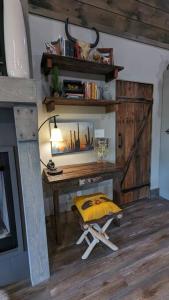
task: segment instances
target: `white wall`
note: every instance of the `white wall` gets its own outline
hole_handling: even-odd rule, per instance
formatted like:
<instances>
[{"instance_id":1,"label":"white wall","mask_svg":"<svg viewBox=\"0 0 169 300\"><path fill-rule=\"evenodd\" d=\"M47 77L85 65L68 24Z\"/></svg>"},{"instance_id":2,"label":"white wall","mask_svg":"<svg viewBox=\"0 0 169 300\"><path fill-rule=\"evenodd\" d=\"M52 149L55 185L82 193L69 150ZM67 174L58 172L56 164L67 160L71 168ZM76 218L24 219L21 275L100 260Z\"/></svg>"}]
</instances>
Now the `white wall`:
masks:
<instances>
[{"instance_id":1,"label":"white wall","mask_svg":"<svg viewBox=\"0 0 169 300\"><path fill-rule=\"evenodd\" d=\"M169 61L169 51L125 39L101 33L100 36L100 47L113 47L114 49L115 64L121 65L125 67L124 71L120 72L119 79L150 83L154 84L153 126L152 131L152 149L151 172L151 188L154 189L159 187L159 160L160 138L161 95L162 75ZM42 52L45 50L44 42L54 40L56 40L59 35L64 36L64 23L57 21L31 15L30 16L30 25L32 48L33 57L34 77L38 80L39 104L39 122L41 123L48 115L41 103L43 97L48 91L44 82L42 85L40 70L40 64ZM114 114L106 115L99 113L102 112L99 108L96 114L92 112L96 112L95 108L73 108L58 107L56 113L60 114L60 118L74 118L101 119L105 120L101 123L103 127L104 125L108 135L111 136L113 147L114 143L115 122L115 118ZM87 154L69 155L63 156L56 159L55 160L58 165L81 162L87 161L91 161L95 159L94 153L85 153ZM72 35L79 39L91 42L96 38L93 31L75 26L71 26L71 31ZM41 143L41 156L46 162L50 155L49 142L47 146L45 139ZM114 150L111 159L114 160ZM112 133L110 132L110 128L112 128Z\"/></svg>"}]
</instances>

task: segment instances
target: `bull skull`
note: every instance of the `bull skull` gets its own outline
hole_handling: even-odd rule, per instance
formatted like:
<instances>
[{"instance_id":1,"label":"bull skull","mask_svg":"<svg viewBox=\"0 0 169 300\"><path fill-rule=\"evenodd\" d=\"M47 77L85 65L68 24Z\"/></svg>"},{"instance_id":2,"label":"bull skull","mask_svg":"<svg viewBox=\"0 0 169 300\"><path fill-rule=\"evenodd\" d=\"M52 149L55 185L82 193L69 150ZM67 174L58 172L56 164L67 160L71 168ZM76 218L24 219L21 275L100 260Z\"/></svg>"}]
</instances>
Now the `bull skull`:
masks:
<instances>
[{"instance_id":1,"label":"bull skull","mask_svg":"<svg viewBox=\"0 0 169 300\"><path fill-rule=\"evenodd\" d=\"M82 41L80 41L76 39L71 36L68 30L68 19L67 17L65 24L65 29L66 35L68 39L69 40L75 44L76 54L77 58L87 60L89 55L89 53L91 49L96 47L99 41L99 33L96 28L92 28L96 33L96 41L93 43L89 43Z\"/></svg>"}]
</instances>

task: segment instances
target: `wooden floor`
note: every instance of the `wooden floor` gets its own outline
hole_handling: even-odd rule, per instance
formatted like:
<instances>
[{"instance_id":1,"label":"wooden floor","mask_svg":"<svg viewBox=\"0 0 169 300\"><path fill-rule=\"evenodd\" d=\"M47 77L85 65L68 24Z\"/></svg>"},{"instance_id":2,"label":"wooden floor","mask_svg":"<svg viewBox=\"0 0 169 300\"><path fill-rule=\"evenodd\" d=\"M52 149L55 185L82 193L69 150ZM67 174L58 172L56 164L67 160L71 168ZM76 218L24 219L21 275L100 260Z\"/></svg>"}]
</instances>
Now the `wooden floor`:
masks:
<instances>
[{"instance_id":1,"label":"wooden floor","mask_svg":"<svg viewBox=\"0 0 169 300\"><path fill-rule=\"evenodd\" d=\"M46 300L50 299L65 300L127 300L155 299L164 300L169 300L169 201L154 199L156 200L150 200L138 202L127 208L120 228L113 227L110 234L112 241L118 245L120 249L118 252L113 253L105 247L101 246L97 246L88 260L84 261L81 260L81 255L85 249L85 245L79 246L71 246L62 251L56 252L54 248L50 250L50 254L52 269L52 275L49 281L40 285L35 288L20 286L13 286L8 288L6 292L10 295L8 299L37 300Z\"/></svg>"}]
</instances>

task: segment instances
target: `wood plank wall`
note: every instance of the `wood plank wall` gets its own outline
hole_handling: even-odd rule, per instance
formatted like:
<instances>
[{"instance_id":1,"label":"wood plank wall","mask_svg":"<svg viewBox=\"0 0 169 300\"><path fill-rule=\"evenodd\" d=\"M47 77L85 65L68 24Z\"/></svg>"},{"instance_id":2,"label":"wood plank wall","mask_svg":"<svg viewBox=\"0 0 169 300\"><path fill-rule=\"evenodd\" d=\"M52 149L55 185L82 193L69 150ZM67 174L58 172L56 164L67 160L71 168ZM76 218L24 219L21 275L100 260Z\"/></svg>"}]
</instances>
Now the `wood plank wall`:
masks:
<instances>
[{"instance_id":1,"label":"wood plank wall","mask_svg":"<svg viewBox=\"0 0 169 300\"><path fill-rule=\"evenodd\" d=\"M29 0L29 12L35 14L63 21L68 17L70 18L70 22L73 24L86 27L96 27L99 31L119 36L138 41L164 48L169 49L169 0L114 0L40 0Z\"/></svg>"}]
</instances>

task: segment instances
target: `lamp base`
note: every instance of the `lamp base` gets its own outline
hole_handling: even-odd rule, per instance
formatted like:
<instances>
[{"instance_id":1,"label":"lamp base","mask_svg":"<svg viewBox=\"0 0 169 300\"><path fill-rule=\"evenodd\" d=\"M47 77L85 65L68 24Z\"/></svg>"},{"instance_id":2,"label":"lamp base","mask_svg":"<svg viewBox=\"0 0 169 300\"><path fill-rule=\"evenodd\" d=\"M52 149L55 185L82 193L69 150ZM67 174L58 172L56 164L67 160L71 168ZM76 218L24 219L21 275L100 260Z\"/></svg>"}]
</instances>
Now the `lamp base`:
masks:
<instances>
[{"instance_id":1,"label":"lamp base","mask_svg":"<svg viewBox=\"0 0 169 300\"><path fill-rule=\"evenodd\" d=\"M63 173L63 170L58 168L55 169L46 171L48 172L47 173L47 174L53 176L59 175Z\"/></svg>"},{"instance_id":2,"label":"lamp base","mask_svg":"<svg viewBox=\"0 0 169 300\"><path fill-rule=\"evenodd\" d=\"M56 168L54 162L51 160L50 159L47 165L47 169L48 168L47 174L52 176L59 175L63 173L63 170L59 168Z\"/></svg>"}]
</instances>

